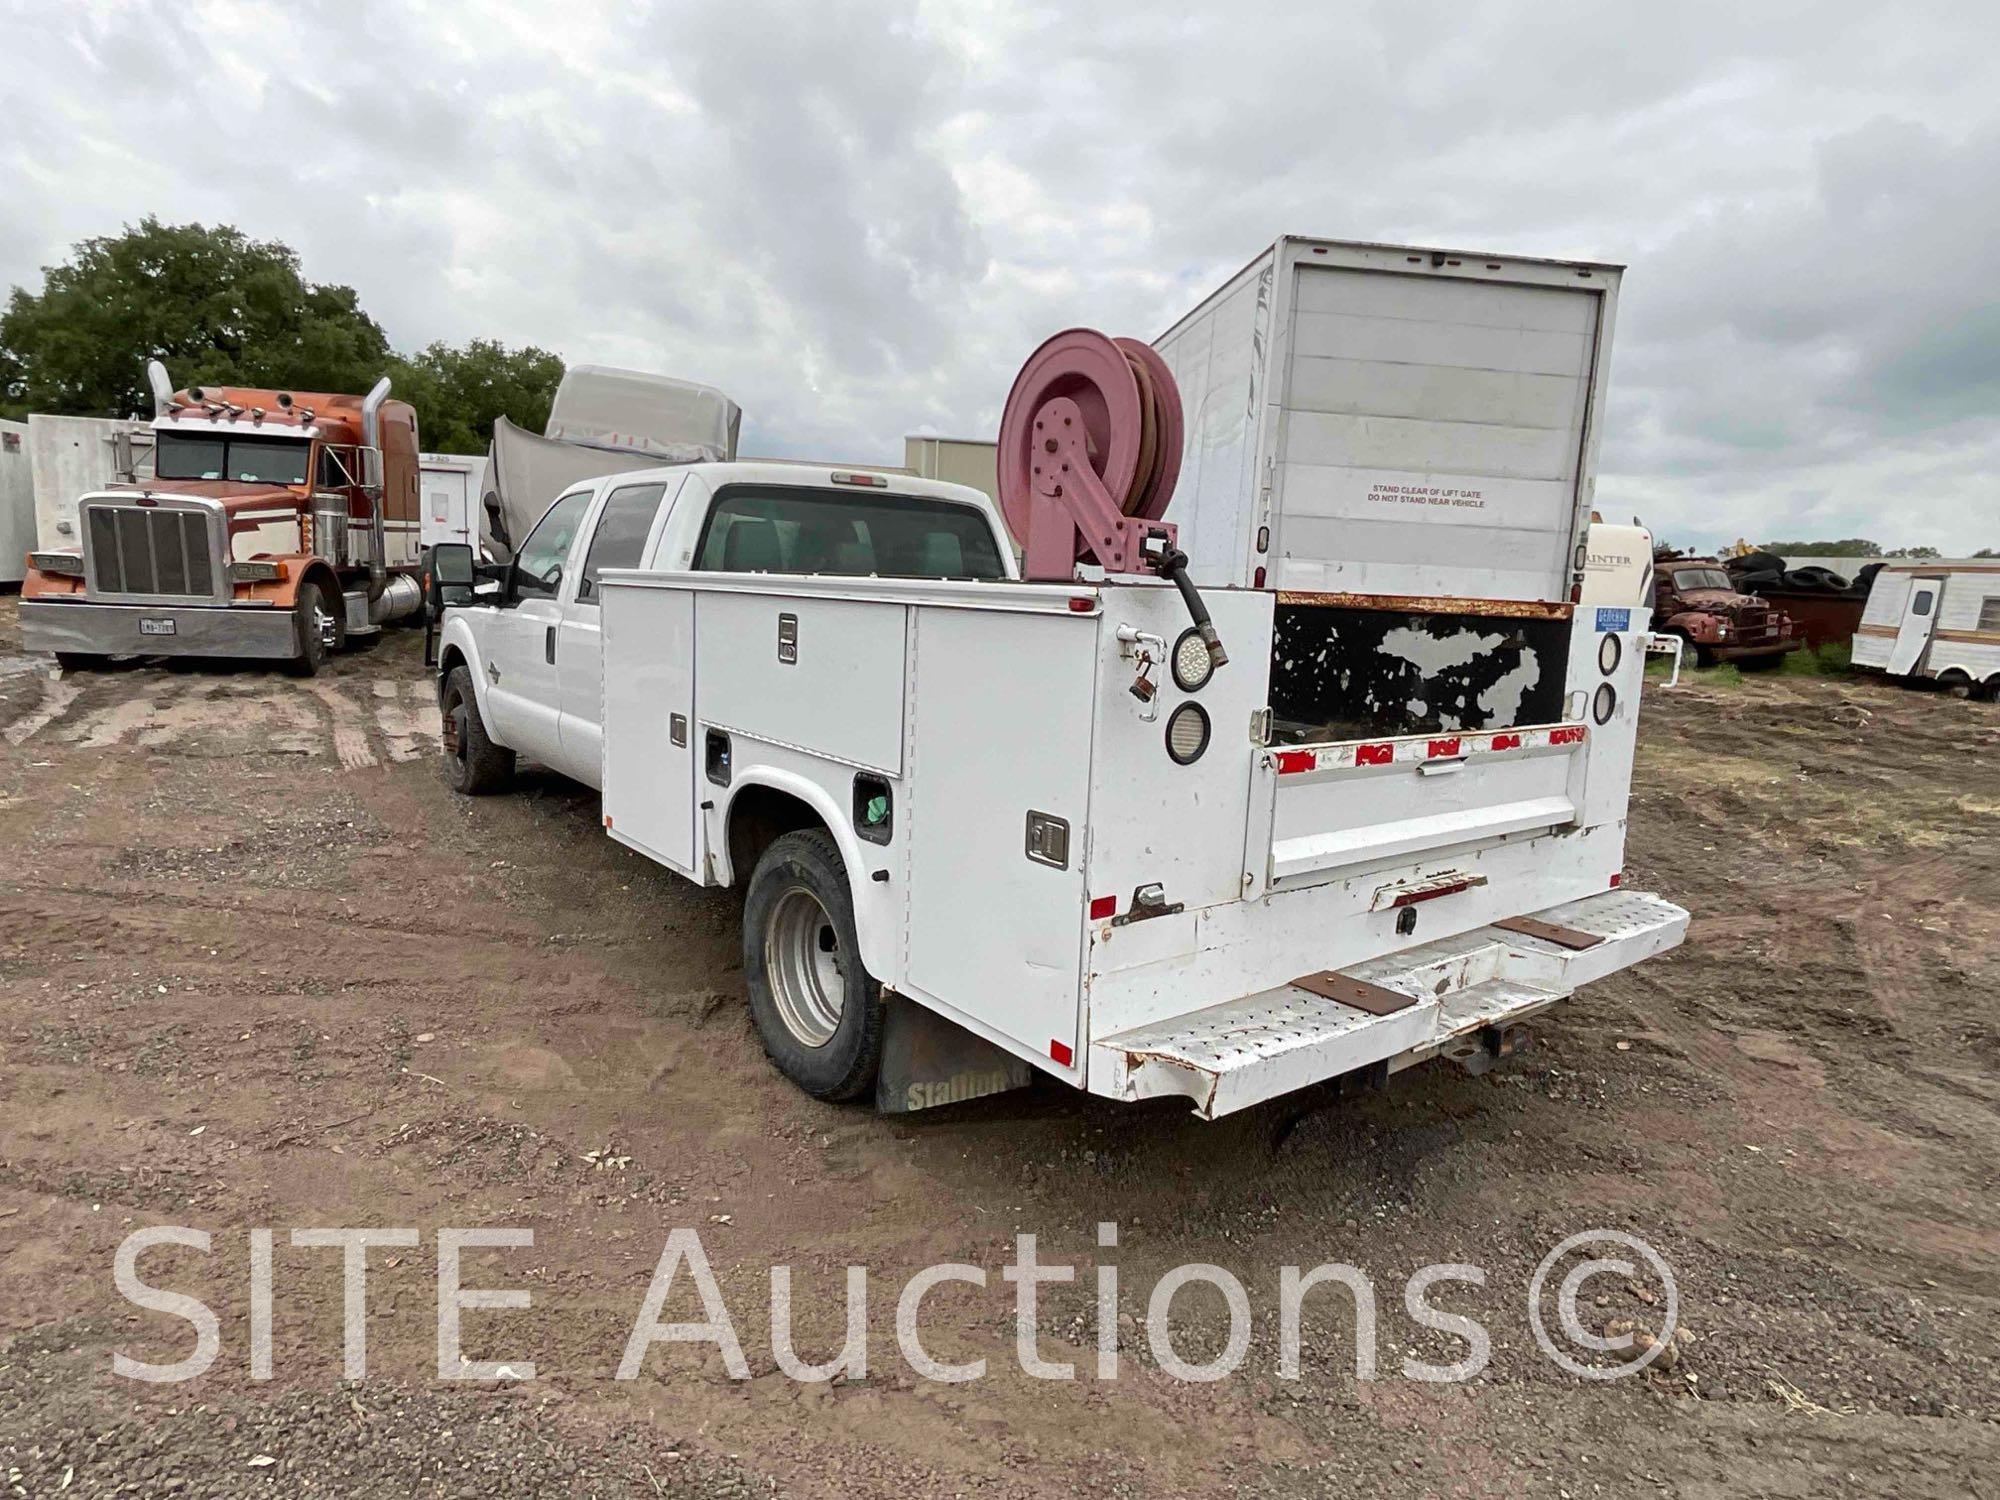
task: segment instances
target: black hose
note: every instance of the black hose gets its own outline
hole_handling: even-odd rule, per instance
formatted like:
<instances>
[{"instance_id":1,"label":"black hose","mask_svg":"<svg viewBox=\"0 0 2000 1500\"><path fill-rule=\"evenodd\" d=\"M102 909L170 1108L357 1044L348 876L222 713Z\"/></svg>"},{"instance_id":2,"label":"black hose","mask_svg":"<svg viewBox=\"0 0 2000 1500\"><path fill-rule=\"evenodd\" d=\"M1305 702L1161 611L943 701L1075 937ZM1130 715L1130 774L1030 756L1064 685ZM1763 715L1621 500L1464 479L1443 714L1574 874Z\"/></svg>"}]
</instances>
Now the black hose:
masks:
<instances>
[{"instance_id":1,"label":"black hose","mask_svg":"<svg viewBox=\"0 0 2000 1500\"><path fill-rule=\"evenodd\" d=\"M1161 575L1172 581L1179 591L1188 610L1197 633L1206 647L1213 667L1218 668L1228 662L1228 656L1220 641L1204 602L1187 573L1188 556L1177 549L1170 549L1161 558L1158 566Z\"/></svg>"}]
</instances>

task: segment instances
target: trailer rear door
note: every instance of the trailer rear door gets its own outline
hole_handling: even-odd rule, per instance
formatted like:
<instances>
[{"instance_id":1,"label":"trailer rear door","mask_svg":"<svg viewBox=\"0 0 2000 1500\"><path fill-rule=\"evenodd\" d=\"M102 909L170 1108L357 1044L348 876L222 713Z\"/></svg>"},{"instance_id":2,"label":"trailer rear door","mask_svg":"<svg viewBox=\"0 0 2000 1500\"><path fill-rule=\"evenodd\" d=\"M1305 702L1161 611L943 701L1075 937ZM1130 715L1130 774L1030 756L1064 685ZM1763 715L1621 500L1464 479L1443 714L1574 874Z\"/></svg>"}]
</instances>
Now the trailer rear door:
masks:
<instances>
[{"instance_id":1,"label":"trailer rear door","mask_svg":"<svg viewBox=\"0 0 2000 1500\"><path fill-rule=\"evenodd\" d=\"M1583 459L1609 276L1575 284L1528 284L1315 263L1295 260L1279 434L1274 583L1283 590L1396 596L1566 601L1586 502Z\"/></svg>"}]
</instances>

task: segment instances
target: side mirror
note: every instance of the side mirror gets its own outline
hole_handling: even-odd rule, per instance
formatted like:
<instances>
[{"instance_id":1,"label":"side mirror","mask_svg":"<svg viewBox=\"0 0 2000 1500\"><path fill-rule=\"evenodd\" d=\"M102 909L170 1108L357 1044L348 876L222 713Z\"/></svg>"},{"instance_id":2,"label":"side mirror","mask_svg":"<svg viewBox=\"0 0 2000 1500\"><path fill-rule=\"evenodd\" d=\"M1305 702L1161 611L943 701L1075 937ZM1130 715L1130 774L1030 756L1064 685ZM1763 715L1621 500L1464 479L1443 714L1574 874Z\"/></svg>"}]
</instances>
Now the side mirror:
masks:
<instances>
[{"instance_id":1,"label":"side mirror","mask_svg":"<svg viewBox=\"0 0 2000 1500\"><path fill-rule=\"evenodd\" d=\"M437 543L425 552L422 570L425 618L424 665L435 665L435 643L436 629L445 607L471 602L475 565L471 547L462 543Z\"/></svg>"},{"instance_id":2,"label":"side mirror","mask_svg":"<svg viewBox=\"0 0 2000 1500\"><path fill-rule=\"evenodd\" d=\"M429 564L429 575L435 587L471 587L476 580L476 560L470 544L455 542L441 542L432 546Z\"/></svg>"},{"instance_id":3,"label":"side mirror","mask_svg":"<svg viewBox=\"0 0 2000 1500\"><path fill-rule=\"evenodd\" d=\"M379 491L383 484L383 457L380 448L364 447L357 448L360 473L358 477L360 485L366 489Z\"/></svg>"}]
</instances>

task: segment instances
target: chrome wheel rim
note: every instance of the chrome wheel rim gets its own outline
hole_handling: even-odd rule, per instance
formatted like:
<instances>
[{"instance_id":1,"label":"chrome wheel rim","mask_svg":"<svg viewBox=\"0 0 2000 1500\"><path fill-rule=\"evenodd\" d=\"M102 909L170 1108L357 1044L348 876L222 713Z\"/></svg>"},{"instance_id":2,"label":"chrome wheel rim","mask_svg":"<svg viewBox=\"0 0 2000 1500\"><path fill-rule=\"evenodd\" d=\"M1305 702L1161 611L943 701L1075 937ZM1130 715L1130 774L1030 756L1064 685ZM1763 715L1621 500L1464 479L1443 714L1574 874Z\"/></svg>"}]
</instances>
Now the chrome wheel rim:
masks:
<instances>
[{"instance_id":1,"label":"chrome wheel rim","mask_svg":"<svg viewBox=\"0 0 2000 1500\"><path fill-rule=\"evenodd\" d=\"M804 886L793 886L783 892L773 905L764 940L765 969L779 1017L789 1033L806 1048L824 1047L837 1030L844 1010L845 982L837 931L821 901Z\"/></svg>"}]
</instances>

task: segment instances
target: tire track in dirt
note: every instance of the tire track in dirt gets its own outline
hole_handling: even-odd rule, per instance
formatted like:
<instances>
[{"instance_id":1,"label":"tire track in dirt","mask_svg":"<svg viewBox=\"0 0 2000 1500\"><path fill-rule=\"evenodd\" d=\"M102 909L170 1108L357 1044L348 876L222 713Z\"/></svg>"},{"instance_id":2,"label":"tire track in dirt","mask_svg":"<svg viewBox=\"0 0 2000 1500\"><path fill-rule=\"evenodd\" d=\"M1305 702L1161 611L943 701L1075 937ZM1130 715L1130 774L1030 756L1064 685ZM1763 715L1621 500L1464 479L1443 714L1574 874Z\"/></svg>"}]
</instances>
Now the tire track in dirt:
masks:
<instances>
[{"instance_id":1,"label":"tire track in dirt","mask_svg":"<svg viewBox=\"0 0 2000 1500\"><path fill-rule=\"evenodd\" d=\"M35 707L5 728L4 737L9 745L18 747L53 722L61 718L81 694L81 687L66 678L44 677L40 702Z\"/></svg>"},{"instance_id":2,"label":"tire track in dirt","mask_svg":"<svg viewBox=\"0 0 2000 1500\"><path fill-rule=\"evenodd\" d=\"M336 684L315 680L306 684L307 691L321 702L331 720L331 735L335 751L343 770L359 770L379 764L370 746L361 706L343 693Z\"/></svg>"}]
</instances>

